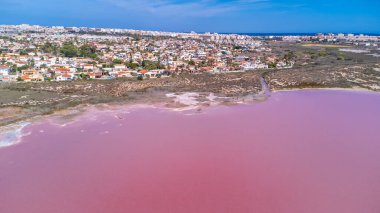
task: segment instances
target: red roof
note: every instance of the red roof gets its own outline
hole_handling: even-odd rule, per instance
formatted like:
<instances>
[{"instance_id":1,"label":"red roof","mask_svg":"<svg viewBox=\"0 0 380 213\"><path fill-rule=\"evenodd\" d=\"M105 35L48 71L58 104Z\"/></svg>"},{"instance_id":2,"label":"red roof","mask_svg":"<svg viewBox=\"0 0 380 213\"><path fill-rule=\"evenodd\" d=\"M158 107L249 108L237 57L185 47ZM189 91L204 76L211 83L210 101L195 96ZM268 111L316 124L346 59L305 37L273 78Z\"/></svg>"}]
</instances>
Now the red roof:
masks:
<instances>
[{"instance_id":1,"label":"red roof","mask_svg":"<svg viewBox=\"0 0 380 213\"><path fill-rule=\"evenodd\" d=\"M201 67L200 70L203 71L209 71L214 70L210 67Z\"/></svg>"},{"instance_id":2,"label":"red roof","mask_svg":"<svg viewBox=\"0 0 380 213\"><path fill-rule=\"evenodd\" d=\"M68 72L71 70L67 68L57 68L54 70L62 72Z\"/></svg>"},{"instance_id":3,"label":"red roof","mask_svg":"<svg viewBox=\"0 0 380 213\"><path fill-rule=\"evenodd\" d=\"M149 71L147 70L143 70L139 71L141 74L145 74Z\"/></svg>"},{"instance_id":4,"label":"red roof","mask_svg":"<svg viewBox=\"0 0 380 213\"><path fill-rule=\"evenodd\" d=\"M0 65L0 69L5 69L9 68L9 67L2 65Z\"/></svg>"}]
</instances>

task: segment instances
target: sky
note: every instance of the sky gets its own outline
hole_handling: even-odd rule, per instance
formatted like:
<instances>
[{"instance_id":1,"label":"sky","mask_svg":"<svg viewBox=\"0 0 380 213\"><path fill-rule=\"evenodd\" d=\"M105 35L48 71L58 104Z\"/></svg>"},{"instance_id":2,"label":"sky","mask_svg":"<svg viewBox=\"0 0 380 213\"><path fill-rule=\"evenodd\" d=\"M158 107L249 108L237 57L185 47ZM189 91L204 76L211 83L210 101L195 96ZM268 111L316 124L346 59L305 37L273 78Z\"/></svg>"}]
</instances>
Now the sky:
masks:
<instances>
[{"instance_id":1,"label":"sky","mask_svg":"<svg viewBox=\"0 0 380 213\"><path fill-rule=\"evenodd\" d=\"M380 0L253 0L117 0L0 0L0 24L34 24L52 26L79 26L149 30L184 32L194 31L199 32L238 33L328 33L380 33Z\"/></svg>"}]
</instances>

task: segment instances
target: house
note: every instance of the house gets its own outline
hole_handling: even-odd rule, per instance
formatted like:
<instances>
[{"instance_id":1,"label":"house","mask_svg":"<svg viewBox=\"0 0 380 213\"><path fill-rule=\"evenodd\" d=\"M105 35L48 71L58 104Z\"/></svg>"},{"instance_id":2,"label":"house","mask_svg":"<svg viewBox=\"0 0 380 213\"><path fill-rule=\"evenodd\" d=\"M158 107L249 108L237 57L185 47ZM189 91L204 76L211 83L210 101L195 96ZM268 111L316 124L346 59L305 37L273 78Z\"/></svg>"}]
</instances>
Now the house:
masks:
<instances>
[{"instance_id":1,"label":"house","mask_svg":"<svg viewBox=\"0 0 380 213\"><path fill-rule=\"evenodd\" d=\"M2 65L0 65L0 75L3 76L9 75L10 68L6 66Z\"/></svg>"},{"instance_id":2,"label":"house","mask_svg":"<svg viewBox=\"0 0 380 213\"><path fill-rule=\"evenodd\" d=\"M202 72L209 72L213 71L213 68L211 67L202 67L198 69Z\"/></svg>"},{"instance_id":3,"label":"house","mask_svg":"<svg viewBox=\"0 0 380 213\"><path fill-rule=\"evenodd\" d=\"M118 78L125 77L133 77L138 75L138 72L134 71L119 71L116 73L116 77Z\"/></svg>"},{"instance_id":4,"label":"house","mask_svg":"<svg viewBox=\"0 0 380 213\"><path fill-rule=\"evenodd\" d=\"M19 67L25 66L29 64L28 63L24 61L15 61L16 66Z\"/></svg>"},{"instance_id":5,"label":"house","mask_svg":"<svg viewBox=\"0 0 380 213\"><path fill-rule=\"evenodd\" d=\"M127 67L125 65L119 64L115 64L114 67L115 70L123 70Z\"/></svg>"},{"instance_id":6,"label":"house","mask_svg":"<svg viewBox=\"0 0 380 213\"><path fill-rule=\"evenodd\" d=\"M35 66L38 67L44 66L48 66L52 63L50 61L46 60L41 60L39 61L35 61Z\"/></svg>"},{"instance_id":7,"label":"house","mask_svg":"<svg viewBox=\"0 0 380 213\"><path fill-rule=\"evenodd\" d=\"M144 75L150 71L146 70L140 70L139 73L143 75Z\"/></svg>"},{"instance_id":8,"label":"house","mask_svg":"<svg viewBox=\"0 0 380 213\"><path fill-rule=\"evenodd\" d=\"M91 79L99 79L104 75L100 72L88 72L87 74L90 78Z\"/></svg>"},{"instance_id":9,"label":"house","mask_svg":"<svg viewBox=\"0 0 380 213\"><path fill-rule=\"evenodd\" d=\"M94 65L90 64L82 64L81 67L83 70L93 70L94 69Z\"/></svg>"},{"instance_id":10,"label":"house","mask_svg":"<svg viewBox=\"0 0 380 213\"><path fill-rule=\"evenodd\" d=\"M0 81L3 81L8 82L13 81L13 82L17 81L17 75L7 75L5 76L0 76Z\"/></svg>"},{"instance_id":11,"label":"house","mask_svg":"<svg viewBox=\"0 0 380 213\"><path fill-rule=\"evenodd\" d=\"M147 72L143 75L146 77L149 78L157 78L162 76L164 72L164 70L151 70Z\"/></svg>"},{"instance_id":12,"label":"house","mask_svg":"<svg viewBox=\"0 0 380 213\"><path fill-rule=\"evenodd\" d=\"M56 68L53 70L55 74L64 74L72 71L68 68L63 67L59 67L57 68Z\"/></svg>"},{"instance_id":13,"label":"house","mask_svg":"<svg viewBox=\"0 0 380 213\"><path fill-rule=\"evenodd\" d=\"M43 76L38 72L40 71L34 70L23 70L20 77L21 77L22 80L27 81L42 81L44 80Z\"/></svg>"},{"instance_id":14,"label":"house","mask_svg":"<svg viewBox=\"0 0 380 213\"><path fill-rule=\"evenodd\" d=\"M224 66L216 66L218 67L214 67L213 72L225 72L229 71L228 67Z\"/></svg>"},{"instance_id":15,"label":"house","mask_svg":"<svg viewBox=\"0 0 380 213\"><path fill-rule=\"evenodd\" d=\"M62 81L73 80L74 76L72 73L70 73L66 72L68 73L59 74L55 76L55 80L58 81Z\"/></svg>"},{"instance_id":16,"label":"house","mask_svg":"<svg viewBox=\"0 0 380 213\"><path fill-rule=\"evenodd\" d=\"M198 57L201 58L205 58L207 55L207 53L203 51L198 51L197 54Z\"/></svg>"}]
</instances>

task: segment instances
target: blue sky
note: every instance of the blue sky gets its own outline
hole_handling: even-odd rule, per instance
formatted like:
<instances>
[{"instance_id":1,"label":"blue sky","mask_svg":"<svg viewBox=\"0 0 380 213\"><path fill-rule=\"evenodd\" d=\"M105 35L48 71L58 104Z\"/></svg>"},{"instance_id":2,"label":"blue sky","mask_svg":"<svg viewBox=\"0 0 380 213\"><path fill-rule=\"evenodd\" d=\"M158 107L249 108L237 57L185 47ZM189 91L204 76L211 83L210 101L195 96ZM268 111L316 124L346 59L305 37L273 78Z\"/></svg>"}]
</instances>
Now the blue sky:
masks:
<instances>
[{"instance_id":1,"label":"blue sky","mask_svg":"<svg viewBox=\"0 0 380 213\"><path fill-rule=\"evenodd\" d=\"M24 23L46 25L81 26L120 28L128 28L148 30L182 31L215 32L228 32L279 33L284 32L288 33L295 32L329 32L380 33L380 0L266 0L141 0L0 0L0 24L19 24Z\"/></svg>"}]
</instances>

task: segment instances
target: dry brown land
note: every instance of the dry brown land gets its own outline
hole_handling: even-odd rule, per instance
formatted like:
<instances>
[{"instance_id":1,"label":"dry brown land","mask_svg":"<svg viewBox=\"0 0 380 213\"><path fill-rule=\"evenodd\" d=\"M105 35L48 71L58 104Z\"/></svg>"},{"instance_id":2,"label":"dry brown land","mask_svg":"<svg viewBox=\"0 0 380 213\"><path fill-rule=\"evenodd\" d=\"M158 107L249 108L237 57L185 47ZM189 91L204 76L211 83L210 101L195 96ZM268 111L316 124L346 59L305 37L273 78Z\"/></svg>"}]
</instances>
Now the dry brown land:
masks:
<instances>
[{"instance_id":1,"label":"dry brown land","mask_svg":"<svg viewBox=\"0 0 380 213\"><path fill-rule=\"evenodd\" d=\"M271 46L276 54L292 51L295 53L295 66L290 69L259 70L247 72L218 74L184 74L173 77L154 79L148 79L141 81L134 79L96 80L64 82L52 82L0 84L0 126L35 117L78 106L82 106L90 104L109 103L127 104L142 103L148 104L168 101L166 93L175 93L194 92L208 94L212 93L217 96L228 97L232 100L238 101L245 100L248 95L262 92L261 78L265 79L271 90L282 90L300 88L360 88L375 91L380 91L380 64L378 58L364 54L340 53L338 49L318 47L306 47L299 44L275 43ZM337 58L344 54L344 60Z\"/></svg>"},{"instance_id":2,"label":"dry brown land","mask_svg":"<svg viewBox=\"0 0 380 213\"><path fill-rule=\"evenodd\" d=\"M8 124L28 118L52 113L56 111L61 110L80 105L107 103L152 103L161 102L168 99L165 95L169 93L195 92L202 93L212 93L218 96L231 97L243 96L249 94L258 94L261 90L260 73L242 73L220 74L186 74L174 77L154 79L149 79L141 81L134 79L100 80L61 82L23 83L3 84L0 88L0 126Z\"/></svg>"}]
</instances>

